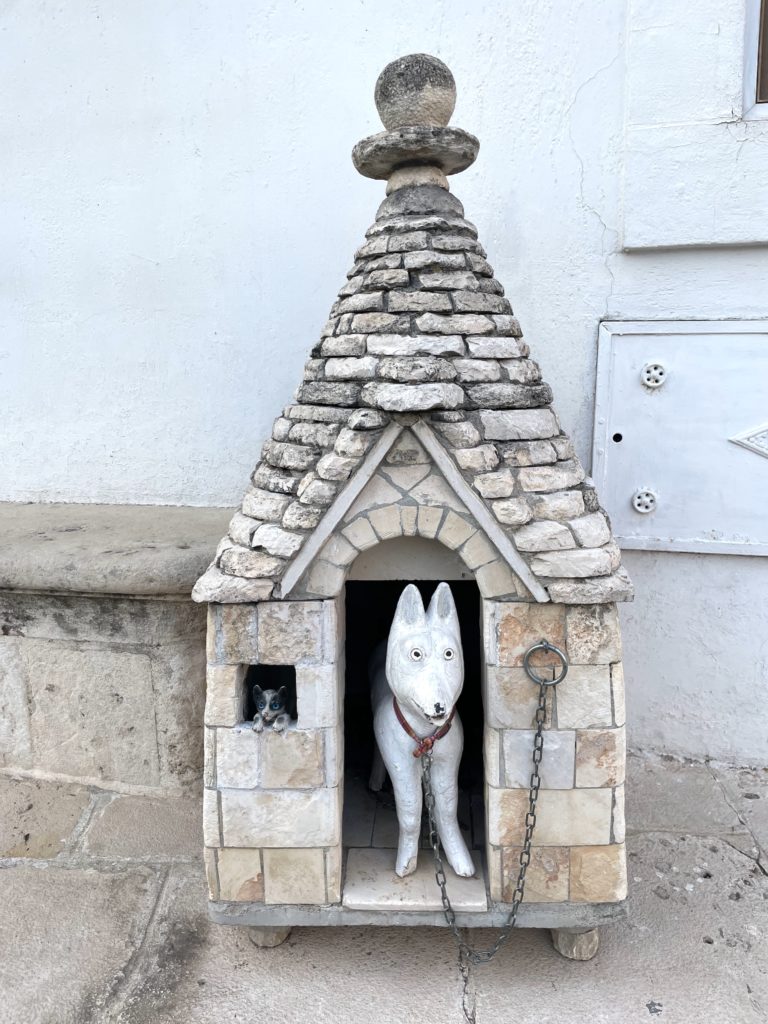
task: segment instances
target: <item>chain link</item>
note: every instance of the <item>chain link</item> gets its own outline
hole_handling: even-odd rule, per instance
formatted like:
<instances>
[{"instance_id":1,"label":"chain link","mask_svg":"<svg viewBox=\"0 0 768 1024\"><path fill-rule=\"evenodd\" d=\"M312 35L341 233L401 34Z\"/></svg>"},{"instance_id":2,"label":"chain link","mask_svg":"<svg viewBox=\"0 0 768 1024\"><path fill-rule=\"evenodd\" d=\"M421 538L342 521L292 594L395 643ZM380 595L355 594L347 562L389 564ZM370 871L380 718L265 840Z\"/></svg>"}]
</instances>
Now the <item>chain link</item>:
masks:
<instances>
[{"instance_id":1,"label":"chain link","mask_svg":"<svg viewBox=\"0 0 768 1024\"><path fill-rule=\"evenodd\" d=\"M539 684L538 704L535 716L536 727L532 755L532 770L529 783L528 808L525 819L525 834L519 859L519 869L509 914L494 943L488 950L476 950L468 944L456 923L456 915L447 892L447 881L440 848L440 844L435 815L435 798L431 780L432 760L432 751L427 752L421 757L422 777L429 828L429 839L434 855L436 881L440 889L444 917L455 938L461 955L467 963L484 964L490 962L509 938L516 924L519 909L524 897L527 868L530 864L532 843L536 822L536 809L540 786L540 769L543 753L543 734L546 718L546 699L547 689L564 677L567 666L566 656L543 640L539 646L547 650L555 650L563 659L564 671L556 681L540 679L530 671L528 675Z\"/></svg>"}]
</instances>

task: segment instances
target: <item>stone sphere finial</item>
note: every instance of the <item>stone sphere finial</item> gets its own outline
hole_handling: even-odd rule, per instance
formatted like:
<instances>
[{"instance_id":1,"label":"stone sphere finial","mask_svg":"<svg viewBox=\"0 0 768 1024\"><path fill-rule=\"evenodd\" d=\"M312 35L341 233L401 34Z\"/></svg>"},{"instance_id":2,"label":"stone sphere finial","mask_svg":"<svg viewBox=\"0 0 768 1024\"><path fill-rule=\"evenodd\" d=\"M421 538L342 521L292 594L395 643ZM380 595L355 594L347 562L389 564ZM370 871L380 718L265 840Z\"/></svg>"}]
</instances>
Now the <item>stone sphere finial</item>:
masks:
<instances>
[{"instance_id":1,"label":"stone sphere finial","mask_svg":"<svg viewBox=\"0 0 768 1024\"><path fill-rule=\"evenodd\" d=\"M456 104L456 84L450 69L435 56L417 53L398 58L387 65L377 79L374 95L376 106L383 124L387 130L416 125L444 127L448 125Z\"/></svg>"}]
</instances>

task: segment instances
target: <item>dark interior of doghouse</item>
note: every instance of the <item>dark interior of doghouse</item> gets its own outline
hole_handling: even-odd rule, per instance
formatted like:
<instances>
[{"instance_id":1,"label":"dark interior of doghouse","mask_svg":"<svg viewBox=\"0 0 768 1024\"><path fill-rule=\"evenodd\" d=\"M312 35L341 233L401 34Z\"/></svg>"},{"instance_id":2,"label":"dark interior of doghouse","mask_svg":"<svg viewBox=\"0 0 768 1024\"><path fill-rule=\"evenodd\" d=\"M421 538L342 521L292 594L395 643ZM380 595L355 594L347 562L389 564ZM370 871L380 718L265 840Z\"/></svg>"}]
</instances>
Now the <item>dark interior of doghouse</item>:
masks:
<instances>
[{"instance_id":1,"label":"dark interior of doghouse","mask_svg":"<svg viewBox=\"0 0 768 1024\"><path fill-rule=\"evenodd\" d=\"M351 581L346 584L346 670L344 708L345 730L345 786L343 840L345 846L395 846L397 833L392 790L388 779L382 792L373 795L367 787L375 746L370 696L369 661L377 645L386 641L405 581ZM456 708L464 729L464 747L459 776L460 793L459 820L469 843L480 850L484 843L483 783L483 711L481 695L481 658L480 597L476 582L471 581L450 581L460 623L465 667L464 686ZM415 581L426 607L437 586L437 581ZM424 824L422 845L426 845L426 828Z\"/></svg>"}]
</instances>

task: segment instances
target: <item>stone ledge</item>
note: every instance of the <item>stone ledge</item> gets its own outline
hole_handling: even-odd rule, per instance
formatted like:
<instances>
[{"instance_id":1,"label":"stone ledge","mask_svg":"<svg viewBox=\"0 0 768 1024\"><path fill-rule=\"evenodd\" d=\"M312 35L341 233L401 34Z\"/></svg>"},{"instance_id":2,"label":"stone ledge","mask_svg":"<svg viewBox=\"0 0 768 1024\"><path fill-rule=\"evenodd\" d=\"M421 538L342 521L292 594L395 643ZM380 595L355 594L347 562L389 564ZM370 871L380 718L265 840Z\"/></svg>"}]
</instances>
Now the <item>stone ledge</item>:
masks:
<instances>
[{"instance_id":1,"label":"stone ledge","mask_svg":"<svg viewBox=\"0 0 768 1024\"><path fill-rule=\"evenodd\" d=\"M221 537L226 534L232 509L137 505L45 504L0 502L0 534L4 538L0 551L0 590L144 596L189 596L196 579L205 571Z\"/></svg>"}]
</instances>

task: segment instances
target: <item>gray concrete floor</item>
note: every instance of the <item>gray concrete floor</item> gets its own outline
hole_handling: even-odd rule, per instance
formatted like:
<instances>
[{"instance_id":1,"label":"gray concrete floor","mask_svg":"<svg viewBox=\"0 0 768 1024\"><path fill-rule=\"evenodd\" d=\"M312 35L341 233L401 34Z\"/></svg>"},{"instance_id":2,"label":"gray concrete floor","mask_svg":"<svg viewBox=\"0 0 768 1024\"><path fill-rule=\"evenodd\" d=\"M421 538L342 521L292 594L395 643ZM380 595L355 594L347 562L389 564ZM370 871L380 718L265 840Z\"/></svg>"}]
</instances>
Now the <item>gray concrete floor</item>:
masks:
<instances>
[{"instance_id":1,"label":"gray concrete floor","mask_svg":"<svg viewBox=\"0 0 768 1024\"><path fill-rule=\"evenodd\" d=\"M243 930L212 925L207 920L200 856L200 805L195 795L158 799L118 795L48 782L0 778L0 1023L5 1024L227 1024L231 1022L377 1022L544 1024L575 1021L746 1024L768 1020L768 773L631 757L628 788L630 902L628 920L603 929L600 953L589 963L566 962L553 951L546 933L520 931L491 965L462 972L450 934L443 929L345 928L296 930L282 947L266 951L254 947ZM489 942L491 933L477 933L478 942Z\"/></svg>"}]
</instances>

